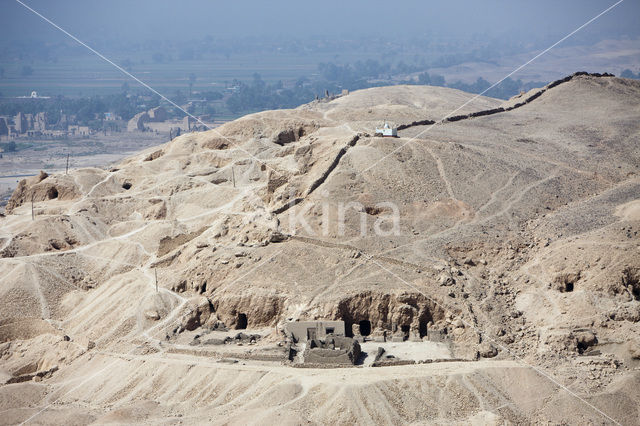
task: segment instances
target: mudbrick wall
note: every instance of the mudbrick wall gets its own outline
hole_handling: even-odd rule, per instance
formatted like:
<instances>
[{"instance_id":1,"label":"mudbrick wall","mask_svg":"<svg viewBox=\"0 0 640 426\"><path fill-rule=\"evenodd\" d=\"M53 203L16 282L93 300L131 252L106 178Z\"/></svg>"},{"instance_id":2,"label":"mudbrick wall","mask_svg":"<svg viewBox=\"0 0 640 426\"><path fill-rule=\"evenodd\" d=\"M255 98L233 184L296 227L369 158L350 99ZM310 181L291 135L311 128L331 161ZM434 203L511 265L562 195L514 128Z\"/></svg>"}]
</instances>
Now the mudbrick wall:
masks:
<instances>
[{"instance_id":1,"label":"mudbrick wall","mask_svg":"<svg viewBox=\"0 0 640 426\"><path fill-rule=\"evenodd\" d=\"M487 110L479 111L464 115L458 115L447 117L439 122L441 123L446 122L454 122L467 119L495 114L513 110L521 107L535 100L548 90L567 82L579 76L604 77L614 77L614 75L609 73L597 73L577 72L562 79L553 82L542 88L522 101L506 108L501 107ZM436 121L430 120L422 120L397 126L399 131L412 127L436 124Z\"/></svg>"}]
</instances>

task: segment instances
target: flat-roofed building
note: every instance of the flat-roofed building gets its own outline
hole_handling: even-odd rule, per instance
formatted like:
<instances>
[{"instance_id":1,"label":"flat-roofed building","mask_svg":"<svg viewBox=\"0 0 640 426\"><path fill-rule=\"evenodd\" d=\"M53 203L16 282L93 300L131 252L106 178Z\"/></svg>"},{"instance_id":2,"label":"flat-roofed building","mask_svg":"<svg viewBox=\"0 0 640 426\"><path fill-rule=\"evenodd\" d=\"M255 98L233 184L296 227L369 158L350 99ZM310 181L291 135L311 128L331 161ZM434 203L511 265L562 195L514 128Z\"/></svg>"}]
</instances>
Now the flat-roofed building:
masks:
<instances>
[{"instance_id":1,"label":"flat-roofed building","mask_svg":"<svg viewBox=\"0 0 640 426\"><path fill-rule=\"evenodd\" d=\"M326 337L328 335L345 336L345 325L344 321L318 320L320 321L303 321L289 322L285 324L285 330L286 334L293 338L294 342L305 342L309 340L317 339Z\"/></svg>"}]
</instances>

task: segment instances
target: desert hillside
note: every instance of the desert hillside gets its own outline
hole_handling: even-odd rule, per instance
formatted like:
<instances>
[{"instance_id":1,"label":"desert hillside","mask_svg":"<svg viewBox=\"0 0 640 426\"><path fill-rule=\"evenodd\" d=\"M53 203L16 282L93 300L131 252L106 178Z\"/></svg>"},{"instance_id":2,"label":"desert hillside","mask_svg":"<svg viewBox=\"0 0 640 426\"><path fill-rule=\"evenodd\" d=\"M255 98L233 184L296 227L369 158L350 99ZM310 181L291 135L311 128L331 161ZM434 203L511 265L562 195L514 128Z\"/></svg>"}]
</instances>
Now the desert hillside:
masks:
<instances>
[{"instance_id":1,"label":"desert hillside","mask_svg":"<svg viewBox=\"0 0 640 426\"><path fill-rule=\"evenodd\" d=\"M294 108L249 115L211 131L186 134L107 169L80 169L49 176L43 173L19 183L0 222L0 409L4 423L145 423L288 424L510 423L637 424L640 410L640 81L580 73L504 102L447 88L399 86L368 89ZM384 348L395 355L375 364L370 360L378 345L364 338L365 361L344 369L301 364L283 354L291 348L284 326L291 321L343 320L348 337L360 327L363 335L403 333L413 338ZM398 128L398 138L376 137L376 131L385 121Z\"/></svg>"}]
</instances>

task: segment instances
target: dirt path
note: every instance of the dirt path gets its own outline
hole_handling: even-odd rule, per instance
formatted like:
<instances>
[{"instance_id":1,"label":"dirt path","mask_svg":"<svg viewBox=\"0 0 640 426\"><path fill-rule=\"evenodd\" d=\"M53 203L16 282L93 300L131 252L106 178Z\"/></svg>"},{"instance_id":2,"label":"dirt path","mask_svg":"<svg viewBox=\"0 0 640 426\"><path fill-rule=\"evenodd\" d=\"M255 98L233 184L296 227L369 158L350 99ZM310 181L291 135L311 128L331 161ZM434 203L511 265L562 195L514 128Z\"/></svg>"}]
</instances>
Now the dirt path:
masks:
<instances>
[{"instance_id":1,"label":"dirt path","mask_svg":"<svg viewBox=\"0 0 640 426\"><path fill-rule=\"evenodd\" d=\"M456 198L452 189L450 181L448 180L445 172L443 163L440 157L435 154L431 148L425 146L426 149L436 162L438 172L441 178L445 185L448 194L451 199L455 200Z\"/></svg>"}]
</instances>

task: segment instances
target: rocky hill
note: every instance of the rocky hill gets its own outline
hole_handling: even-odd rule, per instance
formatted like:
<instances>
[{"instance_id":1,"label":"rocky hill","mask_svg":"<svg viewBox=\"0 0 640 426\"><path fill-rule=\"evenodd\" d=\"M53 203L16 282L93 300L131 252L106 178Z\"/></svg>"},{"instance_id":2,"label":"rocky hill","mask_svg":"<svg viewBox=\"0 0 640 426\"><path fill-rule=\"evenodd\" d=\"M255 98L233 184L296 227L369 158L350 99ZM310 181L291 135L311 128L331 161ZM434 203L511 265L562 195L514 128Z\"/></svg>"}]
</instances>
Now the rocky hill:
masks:
<instances>
[{"instance_id":1,"label":"rocky hill","mask_svg":"<svg viewBox=\"0 0 640 426\"><path fill-rule=\"evenodd\" d=\"M505 102L444 88L405 86L368 89L293 109L249 115L211 131L186 134L107 169L78 169L66 175L41 175L21 182L0 221L0 395L0 408L9 422L146 422L315 423L455 423L550 422L635 424L640 416L640 236L640 81L580 73ZM320 370L253 357L261 346L282 344L285 321L322 319L343 320L349 335L354 324L370 324L373 332L406 330L422 338L433 332L446 338L453 354L448 362ZM247 351L239 344L238 354L202 351L195 342L234 329L255 330L264 342ZM375 131L385 120L399 127L399 138L375 137Z\"/></svg>"}]
</instances>

